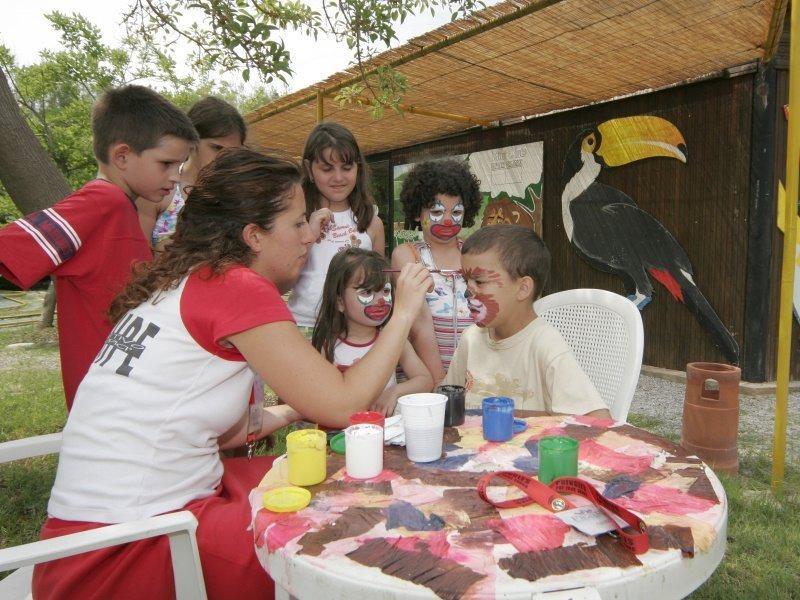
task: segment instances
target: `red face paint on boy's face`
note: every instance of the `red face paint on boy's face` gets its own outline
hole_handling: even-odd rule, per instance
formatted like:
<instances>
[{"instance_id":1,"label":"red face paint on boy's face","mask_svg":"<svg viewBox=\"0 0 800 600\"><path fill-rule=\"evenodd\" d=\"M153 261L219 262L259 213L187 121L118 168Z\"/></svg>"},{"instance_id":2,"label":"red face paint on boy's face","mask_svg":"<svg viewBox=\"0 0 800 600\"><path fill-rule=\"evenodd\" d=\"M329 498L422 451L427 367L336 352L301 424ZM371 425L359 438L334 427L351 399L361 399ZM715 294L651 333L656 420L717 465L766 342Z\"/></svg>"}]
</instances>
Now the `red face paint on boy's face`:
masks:
<instances>
[{"instance_id":1,"label":"red face paint on boy's face","mask_svg":"<svg viewBox=\"0 0 800 600\"><path fill-rule=\"evenodd\" d=\"M485 327L494 320L499 312L499 306L495 301L491 294L484 294L476 293L474 296L468 289L465 295L470 313L476 324L480 327Z\"/></svg>"},{"instance_id":2,"label":"red face paint on boy's face","mask_svg":"<svg viewBox=\"0 0 800 600\"><path fill-rule=\"evenodd\" d=\"M478 327L495 327L498 316L502 313L504 293L504 274L497 270L480 265L487 265L494 268L497 261L493 252L476 255L470 254L462 255L462 264L468 287L466 295L469 310Z\"/></svg>"},{"instance_id":3,"label":"red face paint on boy's face","mask_svg":"<svg viewBox=\"0 0 800 600\"><path fill-rule=\"evenodd\" d=\"M464 275L466 280L479 280L481 283L494 284L499 287L503 287L502 275L497 271L480 267L464 268Z\"/></svg>"}]
</instances>

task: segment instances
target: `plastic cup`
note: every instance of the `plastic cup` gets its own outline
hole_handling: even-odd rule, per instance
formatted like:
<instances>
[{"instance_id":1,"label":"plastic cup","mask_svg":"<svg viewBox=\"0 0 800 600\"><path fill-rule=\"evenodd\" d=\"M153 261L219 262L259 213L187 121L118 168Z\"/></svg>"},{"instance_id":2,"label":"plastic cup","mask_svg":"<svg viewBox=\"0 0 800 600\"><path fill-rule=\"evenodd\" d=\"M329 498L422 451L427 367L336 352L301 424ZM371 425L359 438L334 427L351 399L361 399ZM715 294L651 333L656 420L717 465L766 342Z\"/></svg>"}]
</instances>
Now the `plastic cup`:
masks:
<instances>
[{"instance_id":1,"label":"plastic cup","mask_svg":"<svg viewBox=\"0 0 800 600\"><path fill-rule=\"evenodd\" d=\"M577 477L578 450L579 444L577 440L566 436L548 436L540 439L538 444L539 462L538 478L541 483L548 484L558 477L567 476Z\"/></svg>"},{"instance_id":2,"label":"plastic cup","mask_svg":"<svg viewBox=\"0 0 800 600\"><path fill-rule=\"evenodd\" d=\"M465 387L457 385L443 385L436 388L436 392L446 395L448 399L446 407L444 423L445 427L455 427L463 424L465 420Z\"/></svg>"},{"instance_id":3,"label":"plastic cup","mask_svg":"<svg viewBox=\"0 0 800 600\"><path fill-rule=\"evenodd\" d=\"M510 440L513 435L513 419L514 404L513 399L506 397L487 397L482 400L482 422L484 439L489 441L500 442Z\"/></svg>"},{"instance_id":4,"label":"plastic cup","mask_svg":"<svg viewBox=\"0 0 800 600\"><path fill-rule=\"evenodd\" d=\"M326 455L327 439L324 430L304 429L289 433L286 438L286 443L288 463L288 477L290 484L298 486L308 486L318 484L326 478Z\"/></svg>"},{"instance_id":5,"label":"plastic cup","mask_svg":"<svg viewBox=\"0 0 800 600\"><path fill-rule=\"evenodd\" d=\"M369 479L377 476L383 471L383 427L376 424L364 423L349 426L345 431L345 457L347 474L352 478L361 479Z\"/></svg>"},{"instance_id":6,"label":"plastic cup","mask_svg":"<svg viewBox=\"0 0 800 600\"><path fill-rule=\"evenodd\" d=\"M397 400L401 411L404 425L407 458L414 462L429 462L441 459L445 411L448 398L444 394L432 393L419 393L402 396Z\"/></svg>"},{"instance_id":7,"label":"plastic cup","mask_svg":"<svg viewBox=\"0 0 800 600\"><path fill-rule=\"evenodd\" d=\"M385 427L385 418L381 413L374 411L363 411L354 413L348 418L351 425L366 423L375 424L381 427Z\"/></svg>"}]
</instances>

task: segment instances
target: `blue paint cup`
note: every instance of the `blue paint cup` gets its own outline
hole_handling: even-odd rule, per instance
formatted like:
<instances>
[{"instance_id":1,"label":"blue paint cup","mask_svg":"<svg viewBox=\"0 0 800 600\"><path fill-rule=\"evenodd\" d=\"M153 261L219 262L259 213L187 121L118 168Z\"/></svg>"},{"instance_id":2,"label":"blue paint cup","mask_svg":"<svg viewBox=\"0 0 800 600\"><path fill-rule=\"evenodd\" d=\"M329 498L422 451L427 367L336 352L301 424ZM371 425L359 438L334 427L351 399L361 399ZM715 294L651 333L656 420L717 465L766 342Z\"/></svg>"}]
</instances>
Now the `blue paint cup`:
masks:
<instances>
[{"instance_id":1,"label":"blue paint cup","mask_svg":"<svg viewBox=\"0 0 800 600\"><path fill-rule=\"evenodd\" d=\"M489 441L500 442L510 440L513 434L513 418L514 404L513 399L506 397L487 397L482 400L482 406L483 416L482 418L484 438Z\"/></svg>"}]
</instances>

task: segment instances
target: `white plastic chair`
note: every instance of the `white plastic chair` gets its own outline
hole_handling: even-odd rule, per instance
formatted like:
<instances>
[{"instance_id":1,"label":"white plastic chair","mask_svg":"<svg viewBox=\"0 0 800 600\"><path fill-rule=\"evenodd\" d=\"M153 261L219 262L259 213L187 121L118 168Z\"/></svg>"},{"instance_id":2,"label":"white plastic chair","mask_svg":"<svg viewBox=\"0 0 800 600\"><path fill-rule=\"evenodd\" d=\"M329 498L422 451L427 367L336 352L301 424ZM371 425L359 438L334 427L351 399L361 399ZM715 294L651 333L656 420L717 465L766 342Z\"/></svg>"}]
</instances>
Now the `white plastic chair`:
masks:
<instances>
[{"instance_id":1,"label":"white plastic chair","mask_svg":"<svg viewBox=\"0 0 800 600\"><path fill-rule=\"evenodd\" d=\"M559 331L573 351L577 360L608 406L612 417L618 421L626 421L641 369L644 341L643 327L640 312L632 302L623 296L605 290L595 289L573 289L552 294L541 298L534 303L535 312L543 317Z\"/></svg>"},{"instance_id":2,"label":"white plastic chair","mask_svg":"<svg viewBox=\"0 0 800 600\"><path fill-rule=\"evenodd\" d=\"M196 538L197 520L190 511L182 511L152 517L136 521L116 524L50 539L12 547L0 549L0 572L16 569L11 575L0 581L0 600L31 599L31 583L33 565L103 548L167 534L169 540L177 600L205 600L206 594ZM61 434L57 433L0 443L0 464L26 458L56 453L61 449Z\"/></svg>"}]
</instances>

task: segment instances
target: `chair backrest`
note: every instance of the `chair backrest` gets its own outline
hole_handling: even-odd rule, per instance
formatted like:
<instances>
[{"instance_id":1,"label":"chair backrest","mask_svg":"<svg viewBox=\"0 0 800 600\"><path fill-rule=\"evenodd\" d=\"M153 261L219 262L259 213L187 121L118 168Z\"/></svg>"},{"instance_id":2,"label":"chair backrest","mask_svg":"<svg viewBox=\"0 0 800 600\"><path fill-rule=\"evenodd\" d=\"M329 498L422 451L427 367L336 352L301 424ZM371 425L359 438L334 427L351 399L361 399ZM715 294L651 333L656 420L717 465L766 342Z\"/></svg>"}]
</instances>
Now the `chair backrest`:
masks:
<instances>
[{"instance_id":1,"label":"chair backrest","mask_svg":"<svg viewBox=\"0 0 800 600\"><path fill-rule=\"evenodd\" d=\"M641 369L644 339L641 315L634 303L622 296L605 290L593 289L573 289L552 294L539 299L534 304L535 311L558 330L572 349L578 362L609 407L612 417L619 421L626 421Z\"/></svg>"},{"instance_id":2,"label":"chair backrest","mask_svg":"<svg viewBox=\"0 0 800 600\"><path fill-rule=\"evenodd\" d=\"M17 569L0 582L0 600L29 599L33 565L111 546L119 545L165 534L169 540L177 600L201 600L207 598L196 538L197 520L190 511L181 511L156 516L133 522L115 524L64 536L6 548L0 549L0 572ZM22 459L60 452L62 433L56 433L0 443L0 464Z\"/></svg>"}]
</instances>

